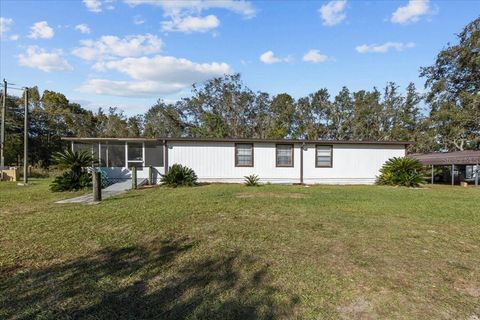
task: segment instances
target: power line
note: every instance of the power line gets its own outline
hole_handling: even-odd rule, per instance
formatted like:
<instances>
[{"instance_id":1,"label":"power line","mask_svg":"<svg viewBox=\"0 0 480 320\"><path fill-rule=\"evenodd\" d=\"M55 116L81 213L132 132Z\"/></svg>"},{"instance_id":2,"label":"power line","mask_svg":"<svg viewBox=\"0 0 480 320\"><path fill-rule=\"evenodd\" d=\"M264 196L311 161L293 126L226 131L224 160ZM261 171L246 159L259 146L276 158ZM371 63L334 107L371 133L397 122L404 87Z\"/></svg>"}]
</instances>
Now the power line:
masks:
<instances>
[{"instance_id":1,"label":"power line","mask_svg":"<svg viewBox=\"0 0 480 320\"><path fill-rule=\"evenodd\" d=\"M6 88L10 89L19 90L23 90L21 91L25 90L25 87L21 88L9 86Z\"/></svg>"}]
</instances>

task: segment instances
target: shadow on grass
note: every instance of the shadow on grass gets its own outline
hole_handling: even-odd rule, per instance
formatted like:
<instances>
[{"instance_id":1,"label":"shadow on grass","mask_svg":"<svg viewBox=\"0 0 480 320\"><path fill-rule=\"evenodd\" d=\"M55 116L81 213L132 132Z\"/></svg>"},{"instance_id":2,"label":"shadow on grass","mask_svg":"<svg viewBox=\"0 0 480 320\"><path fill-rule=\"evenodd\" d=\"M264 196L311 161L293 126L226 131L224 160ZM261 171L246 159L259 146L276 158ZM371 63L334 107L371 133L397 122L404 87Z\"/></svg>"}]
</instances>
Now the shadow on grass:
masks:
<instances>
[{"instance_id":1,"label":"shadow on grass","mask_svg":"<svg viewBox=\"0 0 480 320\"><path fill-rule=\"evenodd\" d=\"M138 246L119 249L105 249L83 258L24 272L17 270L1 270L0 305L0 318L30 319L38 318L147 319L268 319L287 318L291 316L298 299L294 297L287 297L271 284L267 266L250 257L237 252L220 255L200 257L196 256L192 258L189 252L197 245L193 242L184 239L172 241L163 241L147 246Z\"/></svg>"}]
</instances>

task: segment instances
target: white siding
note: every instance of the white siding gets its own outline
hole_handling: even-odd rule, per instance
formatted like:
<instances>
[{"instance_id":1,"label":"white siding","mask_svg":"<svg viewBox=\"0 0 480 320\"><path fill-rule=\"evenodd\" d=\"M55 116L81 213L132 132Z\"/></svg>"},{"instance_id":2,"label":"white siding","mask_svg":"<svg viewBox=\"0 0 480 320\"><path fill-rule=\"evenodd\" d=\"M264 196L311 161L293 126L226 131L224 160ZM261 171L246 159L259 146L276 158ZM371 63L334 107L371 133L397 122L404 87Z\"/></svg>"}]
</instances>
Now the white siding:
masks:
<instances>
[{"instance_id":1,"label":"white siding","mask_svg":"<svg viewBox=\"0 0 480 320\"><path fill-rule=\"evenodd\" d=\"M169 149L168 152L168 162L169 166L176 163L188 166L195 171L201 182L243 182L245 175L256 174L260 177L261 182L282 183L300 183L300 149L299 144L295 145L294 152L294 167L276 167L275 150L276 145L273 143L254 143L254 167L235 167L235 143L231 142L175 142L168 142Z\"/></svg>"},{"instance_id":2,"label":"white siding","mask_svg":"<svg viewBox=\"0 0 480 320\"><path fill-rule=\"evenodd\" d=\"M337 144L333 145L333 151L332 168L315 167L315 144L307 144L304 153L304 183L310 184L314 183L331 184L373 184L376 178L379 174L379 170L384 163L389 159L393 157L400 157L405 156L405 147L402 145L376 145L354 144Z\"/></svg>"},{"instance_id":3,"label":"white siding","mask_svg":"<svg viewBox=\"0 0 480 320\"><path fill-rule=\"evenodd\" d=\"M201 182L226 182L236 183L243 182L245 175L257 174L262 182L281 183L300 183L300 144L294 144L294 167L276 167L276 143L254 143L254 167L235 167L235 142L169 142L168 159L168 166L177 163L193 168ZM315 163L315 144L307 144L304 153L304 183L311 184L373 184L381 166L391 157L405 156L405 146L399 145L333 144L333 168L316 168Z\"/></svg>"}]
</instances>

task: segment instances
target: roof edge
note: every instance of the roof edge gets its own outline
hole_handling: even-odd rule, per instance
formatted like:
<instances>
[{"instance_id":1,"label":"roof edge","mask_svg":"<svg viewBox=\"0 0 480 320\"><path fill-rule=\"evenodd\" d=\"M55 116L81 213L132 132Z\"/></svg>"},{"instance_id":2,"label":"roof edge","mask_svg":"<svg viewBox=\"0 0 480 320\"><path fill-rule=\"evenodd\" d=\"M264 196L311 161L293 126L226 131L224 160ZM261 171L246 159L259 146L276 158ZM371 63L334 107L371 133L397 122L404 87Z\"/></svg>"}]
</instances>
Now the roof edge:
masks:
<instances>
[{"instance_id":1,"label":"roof edge","mask_svg":"<svg viewBox=\"0 0 480 320\"><path fill-rule=\"evenodd\" d=\"M170 137L148 138L130 138L126 137L120 138L116 137L106 138L87 137L89 138L79 137L62 137L61 139L65 141L76 141L80 142L83 141L87 142L102 141L129 141L133 142L136 141L140 142L153 141L170 141L205 142L246 142L259 143L263 142L270 143L298 143L321 144L353 144L388 145L404 145L406 146L411 145L415 142L409 141L379 141L357 140L321 140L299 139L271 139L249 138L204 138L182 137Z\"/></svg>"}]
</instances>

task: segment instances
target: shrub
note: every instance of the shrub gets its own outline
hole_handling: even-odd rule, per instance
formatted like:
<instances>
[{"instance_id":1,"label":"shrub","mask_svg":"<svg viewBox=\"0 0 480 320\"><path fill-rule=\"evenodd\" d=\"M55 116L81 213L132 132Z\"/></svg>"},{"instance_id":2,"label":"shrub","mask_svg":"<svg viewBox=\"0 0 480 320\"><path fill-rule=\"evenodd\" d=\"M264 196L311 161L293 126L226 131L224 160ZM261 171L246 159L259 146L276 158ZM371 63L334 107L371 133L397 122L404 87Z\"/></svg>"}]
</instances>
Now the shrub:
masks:
<instances>
[{"instance_id":1,"label":"shrub","mask_svg":"<svg viewBox=\"0 0 480 320\"><path fill-rule=\"evenodd\" d=\"M161 175L161 181L164 185L172 187L185 186L193 186L197 184L197 176L193 169L183 166L179 164L173 164L169 169L168 173L164 175Z\"/></svg>"},{"instance_id":2,"label":"shrub","mask_svg":"<svg viewBox=\"0 0 480 320\"><path fill-rule=\"evenodd\" d=\"M245 185L248 186L258 186L260 178L259 179L258 175L253 174L251 175L243 177L245 178Z\"/></svg>"},{"instance_id":3,"label":"shrub","mask_svg":"<svg viewBox=\"0 0 480 320\"><path fill-rule=\"evenodd\" d=\"M55 192L70 191L78 190L91 187L92 183L92 177L90 173L86 172L81 172L80 175L75 174L73 171L69 170L65 172L60 176L56 177L50 185L50 189Z\"/></svg>"},{"instance_id":4,"label":"shrub","mask_svg":"<svg viewBox=\"0 0 480 320\"><path fill-rule=\"evenodd\" d=\"M58 152L54 154L53 159L57 168L67 170L61 175L55 178L51 184L50 189L55 192L76 190L91 187L92 177L90 173L88 173L87 168L92 166L95 162L90 153L86 151L76 152L68 149L63 152Z\"/></svg>"},{"instance_id":5,"label":"shrub","mask_svg":"<svg viewBox=\"0 0 480 320\"><path fill-rule=\"evenodd\" d=\"M422 172L423 165L417 160L412 158L406 157L395 157L390 159L384 164L380 170L380 175L377 179L377 184L384 185L391 185L411 187L417 187L426 182Z\"/></svg>"}]
</instances>

